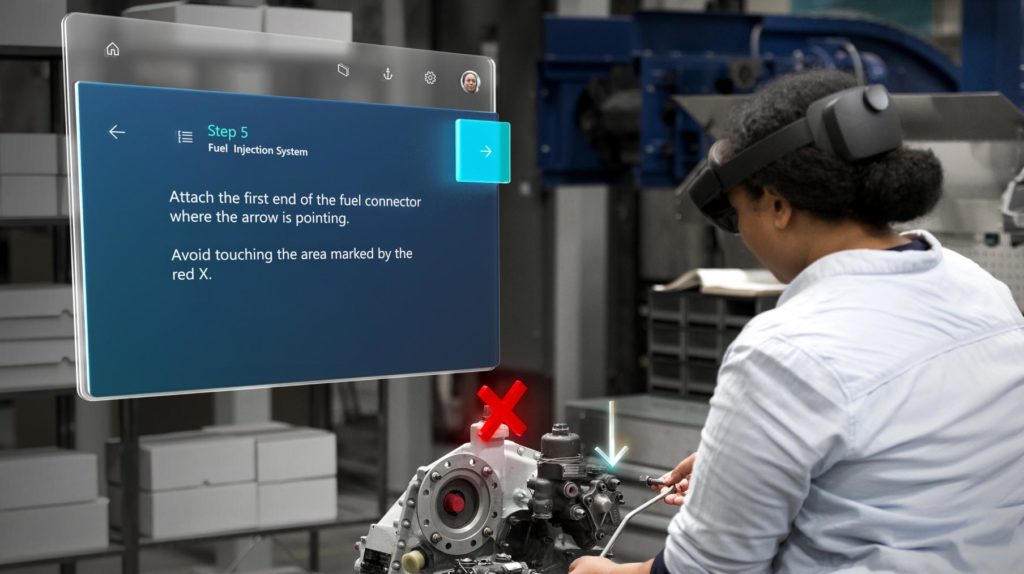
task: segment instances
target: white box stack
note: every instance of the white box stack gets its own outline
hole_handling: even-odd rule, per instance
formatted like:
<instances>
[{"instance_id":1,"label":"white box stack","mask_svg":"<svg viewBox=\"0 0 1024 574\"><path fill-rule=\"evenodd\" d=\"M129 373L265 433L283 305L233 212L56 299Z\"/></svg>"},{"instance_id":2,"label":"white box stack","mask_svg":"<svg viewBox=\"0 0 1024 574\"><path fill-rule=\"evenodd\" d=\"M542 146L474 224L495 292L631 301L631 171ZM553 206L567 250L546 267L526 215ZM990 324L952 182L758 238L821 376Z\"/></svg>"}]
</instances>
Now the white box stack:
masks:
<instances>
[{"instance_id":1,"label":"white box stack","mask_svg":"<svg viewBox=\"0 0 1024 574\"><path fill-rule=\"evenodd\" d=\"M2 0L0 4L0 35L4 45L61 48L61 20L68 11L68 0Z\"/></svg>"},{"instance_id":2,"label":"white box stack","mask_svg":"<svg viewBox=\"0 0 1024 574\"><path fill-rule=\"evenodd\" d=\"M264 12L263 28L265 32L315 37L348 42L352 42L352 14L348 12L319 10L298 8L265 6L261 8Z\"/></svg>"},{"instance_id":3,"label":"white box stack","mask_svg":"<svg viewBox=\"0 0 1024 574\"><path fill-rule=\"evenodd\" d=\"M0 287L0 390L8 391L63 387L73 387L75 383L75 355L72 287L68 285L10 285Z\"/></svg>"},{"instance_id":4,"label":"white box stack","mask_svg":"<svg viewBox=\"0 0 1024 574\"><path fill-rule=\"evenodd\" d=\"M242 30L315 37L348 42L352 41L352 12L269 6L222 6L187 4L182 0L137 6L129 8L123 12L123 16L160 21L203 25Z\"/></svg>"},{"instance_id":5,"label":"white box stack","mask_svg":"<svg viewBox=\"0 0 1024 574\"><path fill-rule=\"evenodd\" d=\"M191 431L141 437L139 448L139 478L141 491L158 492L215 485L222 485L255 481L255 455L253 439L247 437L215 436L200 432ZM107 455L108 475L115 484L119 481L120 472L119 441L109 441Z\"/></svg>"},{"instance_id":6,"label":"white box stack","mask_svg":"<svg viewBox=\"0 0 1024 574\"><path fill-rule=\"evenodd\" d=\"M0 511L14 509L75 503L92 501L98 497L98 462L95 454L52 448L40 448L0 451Z\"/></svg>"},{"instance_id":7,"label":"white box stack","mask_svg":"<svg viewBox=\"0 0 1024 574\"><path fill-rule=\"evenodd\" d=\"M95 454L50 448L6 451L0 452L0 534L0 564L28 559L64 555L78 552L102 549L108 547L108 500L98 496L98 462Z\"/></svg>"},{"instance_id":8,"label":"white box stack","mask_svg":"<svg viewBox=\"0 0 1024 574\"><path fill-rule=\"evenodd\" d=\"M313 523L333 521L337 518L337 484L335 475L327 478L307 479L276 483L258 483L259 509L259 523L261 527L285 526L294 524Z\"/></svg>"},{"instance_id":9,"label":"white box stack","mask_svg":"<svg viewBox=\"0 0 1024 574\"><path fill-rule=\"evenodd\" d=\"M188 538L218 533L253 529L258 525L256 504L257 496L255 482L223 485L217 485L153 492L141 491L139 497L139 531L142 536L158 540ZM116 528L120 528L121 518L122 489L117 485L110 484L108 488L111 501L110 510L110 523Z\"/></svg>"},{"instance_id":10,"label":"white box stack","mask_svg":"<svg viewBox=\"0 0 1024 574\"><path fill-rule=\"evenodd\" d=\"M226 531L251 529L257 526L255 475L255 449L253 440L247 437L215 436L199 432L184 432L141 437L139 446L140 534L155 539L181 538ZM109 441L107 459L111 501L111 523L119 527L121 522L120 509L121 499L119 441Z\"/></svg>"},{"instance_id":11,"label":"white box stack","mask_svg":"<svg viewBox=\"0 0 1024 574\"><path fill-rule=\"evenodd\" d=\"M58 156L60 149L59 135L50 133L0 133L0 174L9 175L32 175L39 176L48 175L52 176L58 173Z\"/></svg>"},{"instance_id":12,"label":"white box stack","mask_svg":"<svg viewBox=\"0 0 1024 574\"><path fill-rule=\"evenodd\" d=\"M247 436L255 440L260 526L265 527L332 521L337 518L337 484L336 437L333 432L303 427L260 427L230 426L207 427L204 431L216 435Z\"/></svg>"},{"instance_id":13,"label":"white box stack","mask_svg":"<svg viewBox=\"0 0 1024 574\"><path fill-rule=\"evenodd\" d=\"M127 17L169 22L182 23L254 31L262 31L262 11L257 7L224 6L208 5L193 5L180 1L155 3L128 8L123 12L123 16Z\"/></svg>"},{"instance_id":14,"label":"white box stack","mask_svg":"<svg viewBox=\"0 0 1024 574\"><path fill-rule=\"evenodd\" d=\"M143 437L140 441L140 530L143 536L164 540L255 528L331 521L337 517L336 463L336 440L333 433L316 429L293 427L280 423L208 427L200 431ZM111 523L120 524L119 444L113 441L107 445L108 475L111 480Z\"/></svg>"},{"instance_id":15,"label":"white box stack","mask_svg":"<svg viewBox=\"0 0 1024 574\"><path fill-rule=\"evenodd\" d=\"M0 217L22 218L58 217L67 204L66 147L63 136L50 133L0 133Z\"/></svg>"}]
</instances>

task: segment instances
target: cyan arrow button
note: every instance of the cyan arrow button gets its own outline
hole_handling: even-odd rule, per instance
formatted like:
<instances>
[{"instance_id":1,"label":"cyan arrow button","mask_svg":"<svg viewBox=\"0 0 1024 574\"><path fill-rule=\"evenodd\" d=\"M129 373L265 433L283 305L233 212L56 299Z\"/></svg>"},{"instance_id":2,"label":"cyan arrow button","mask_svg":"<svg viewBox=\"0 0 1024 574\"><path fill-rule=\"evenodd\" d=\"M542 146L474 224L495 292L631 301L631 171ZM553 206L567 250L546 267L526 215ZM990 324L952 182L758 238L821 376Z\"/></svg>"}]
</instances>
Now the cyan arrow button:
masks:
<instances>
[{"instance_id":1,"label":"cyan arrow button","mask_svg":"<svg viewBox=\"0 0 1024 574\"><path fill-rule=\"evenodd\" d=\"M456 121L456 181L467 183L509 183L511 170L510 159L510 124L506 122L460 119Z\"/></svg>"}]
</instances>

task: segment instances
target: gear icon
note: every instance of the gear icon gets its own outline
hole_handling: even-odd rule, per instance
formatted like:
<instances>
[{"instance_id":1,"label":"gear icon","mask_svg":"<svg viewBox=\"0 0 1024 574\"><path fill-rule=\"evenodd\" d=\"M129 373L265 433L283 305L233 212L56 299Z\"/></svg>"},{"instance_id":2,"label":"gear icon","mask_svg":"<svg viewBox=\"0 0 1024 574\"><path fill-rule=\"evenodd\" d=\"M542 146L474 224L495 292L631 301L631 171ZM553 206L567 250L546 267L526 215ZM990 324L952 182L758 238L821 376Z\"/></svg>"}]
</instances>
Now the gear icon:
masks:
<instances>
[{"instance_id":1,"label":"gear icon","mask_svg":"<svg viewBox=\"0 0 1024 574\"><path fill-rule=\"evenodd\" d=\"M437 79L436 74L432 71L427 71L424 75L424 80L428 85L432 85L436 83Z\"/></svg>"}]
</instances>

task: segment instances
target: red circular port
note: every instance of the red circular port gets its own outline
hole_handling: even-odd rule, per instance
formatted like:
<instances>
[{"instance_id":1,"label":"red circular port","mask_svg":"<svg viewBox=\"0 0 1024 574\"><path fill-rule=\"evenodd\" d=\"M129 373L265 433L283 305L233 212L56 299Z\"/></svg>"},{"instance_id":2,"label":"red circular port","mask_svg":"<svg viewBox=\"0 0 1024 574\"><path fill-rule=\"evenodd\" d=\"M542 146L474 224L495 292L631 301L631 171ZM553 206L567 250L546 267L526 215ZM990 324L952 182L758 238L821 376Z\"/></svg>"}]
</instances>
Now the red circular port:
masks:
<instances>
[{"instance_id":1,"label":"red circular port","mask_svg":"<svg viewBox=\"0 0 1024 574\"><path fill-rule=\"evenodd\" d=\"M443 501L443 507L445 511L454 514L458 514L465 508L466 504L464 497L461 493L455 491L447 493Z\"/></svg>"}]
</instances>

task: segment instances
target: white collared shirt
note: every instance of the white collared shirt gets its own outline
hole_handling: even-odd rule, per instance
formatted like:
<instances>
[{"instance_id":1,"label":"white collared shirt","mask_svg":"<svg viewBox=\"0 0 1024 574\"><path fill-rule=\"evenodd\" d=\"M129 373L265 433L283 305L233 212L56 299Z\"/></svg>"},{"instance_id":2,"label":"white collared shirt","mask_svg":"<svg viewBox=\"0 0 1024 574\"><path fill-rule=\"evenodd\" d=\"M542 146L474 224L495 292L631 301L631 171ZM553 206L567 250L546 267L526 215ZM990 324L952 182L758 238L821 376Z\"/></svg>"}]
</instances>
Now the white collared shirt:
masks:
<instances>
[{"instance_id":1,"label":"white collared shirt","mask_svg":"<svg viewBox=\"0 0 1024 574\"><path fill-rule=\"evenodd\" d=\"M965 257L943 248L930 233L912 232L931 245L928 251L849 250L832 254L813 263L786 288L776 309L752 319L724 358L699 449L690 496L671 524L663 559L672 574L692 572L969 572L1024 573L1024 320L1007 287Z\"/></svg>"}]
</instances>

